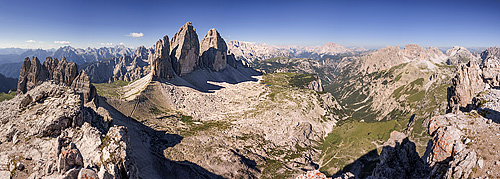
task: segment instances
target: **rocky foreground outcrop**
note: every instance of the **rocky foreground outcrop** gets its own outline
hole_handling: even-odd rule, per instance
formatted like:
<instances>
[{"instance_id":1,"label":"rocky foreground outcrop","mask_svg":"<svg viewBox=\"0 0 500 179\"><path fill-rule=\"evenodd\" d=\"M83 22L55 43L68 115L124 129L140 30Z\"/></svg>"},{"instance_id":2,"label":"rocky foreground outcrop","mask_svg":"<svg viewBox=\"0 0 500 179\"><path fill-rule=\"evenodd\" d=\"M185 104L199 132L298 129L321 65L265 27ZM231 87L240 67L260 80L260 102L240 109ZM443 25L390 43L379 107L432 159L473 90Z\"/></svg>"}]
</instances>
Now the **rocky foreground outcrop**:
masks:
<instances>
[{"instance_id":1,"label":"rocky foreground outcrop","mask_svg":"<svg viewBox=\"0 0 500 179\"><path fill-rule=\"evenodd\" d=\"M96 96L96 90L94 86L90 84L90 81L87 75L84 71L78 73L78 69L77 65L73 62L67 62L65 58L60 61L57 59L52 59L51 57L47 57L42 66L37 57L33 57L32 61L28 58L26 58L21 68L21 72L19 78L17 92L17 94L23 94L37 86L46 81L52 81L56 84L71 86L75 88L78 92L83 94L84 98L84 102L88 102L94 100Z\"/></svg>"},{"instance_id":2,"label":"rocky foreground outcrop","mask_svg":"<svg viewBox=\"0 0 500 179\"><path fill-rule=\"evenodd\" d=\"M129 157L131 150L128 146L129 142L127 129L122 126L109 127L110 121L97 114L93 108L85 107L79 93L67 85L58 84L54 81L46 81L32 89L9 100L0 103L0 173L10 173L5 177L24 178L84 178L88 177L101 178L135 178L137 170L134 163Z\"/></svg>"},{"instance_id":3,"label":"rocky foreground outcrop","mask_svg":"<svg viewBox=\"0 0 500 179\"><path fill-rule=\"evenodd\" d=\"M497 67L498 59L489 56L487 61L482 63L482 68L470 61L466 64L462 64L457 67L457 74L453 80L453 86L449 88L451 113L433 117L428 120L428 132L432 138L422 159L418 158L418 153L413 149L402 148L408 140L402 142L394 148L383 148L380 157L380 161L373 173L372 178L495 178L500 177L500 171L498 167L500 158L497 154L500 152L498 134L500 126L500 90L490 87L499 87L495 79L488 74L498 75ZM386 155L393 152L409 154L416 156L406 159L400 155ZM386 160L393 161L405 161L392 166L384 165ZM390 141L397 132L392 132ZM411 165L412 169L404 168ZM407 161L418 161L414 163Z\"/></svg>"}]
</instances>

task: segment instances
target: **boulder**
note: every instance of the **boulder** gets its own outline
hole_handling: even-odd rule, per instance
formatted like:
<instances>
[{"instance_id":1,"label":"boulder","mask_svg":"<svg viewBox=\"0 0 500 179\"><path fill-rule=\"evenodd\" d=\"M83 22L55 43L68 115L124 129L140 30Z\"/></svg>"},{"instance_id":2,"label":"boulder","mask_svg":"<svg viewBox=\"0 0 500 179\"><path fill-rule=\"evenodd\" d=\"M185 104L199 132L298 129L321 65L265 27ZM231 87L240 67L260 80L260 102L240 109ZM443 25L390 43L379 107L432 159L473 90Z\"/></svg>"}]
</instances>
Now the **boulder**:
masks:
<instances>
[{"instance_id":1,"label":"boulder","mask_svg":"<svg viewBox=\"0 0 500 179\"><path fill-rule=\"evenodd\" d=\"M199 57L200 49L199 51L200 46L198 36L195 29L193 27L191 22L187 22L186 24L182 26L179 30L173 37L170 42L170 52L171 52L170 56L173 64L173 68L177 75L181 76L189 73L193 71L199 64Z\"/></svg>"},{"instance_id":2,"label":"boulder","mask_svg":"<svg viewBox=\"0 0 500 179\"><path fill-rule=\"evenodd\" d=\"M91 169L87 169L83 168L85 169L81 169L78 174L78 179L99 179L99 178L95 171Z\"/></svg>"},{"instance_id":3,"label":"boulder","mask_svg":"<svg viewBox=\"0 0 500 179\"><path fill-rule=\"evenodd\" d=\"M202 40L200 44L200 60L202 66L210 69L215 71L219 71L226 68L227 64L227 46L224 40L217 31L216 29L212 28L208 32Z\"/></svg>"}]
</instances>

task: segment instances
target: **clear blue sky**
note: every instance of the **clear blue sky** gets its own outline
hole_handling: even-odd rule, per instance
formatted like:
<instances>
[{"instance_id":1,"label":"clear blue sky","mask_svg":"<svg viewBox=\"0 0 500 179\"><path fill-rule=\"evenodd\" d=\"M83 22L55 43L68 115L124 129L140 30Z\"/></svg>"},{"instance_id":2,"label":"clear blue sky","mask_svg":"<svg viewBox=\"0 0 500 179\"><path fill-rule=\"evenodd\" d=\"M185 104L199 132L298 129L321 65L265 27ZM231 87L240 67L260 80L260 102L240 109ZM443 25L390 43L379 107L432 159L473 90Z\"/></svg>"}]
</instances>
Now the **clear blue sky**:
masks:
<instances>
[{"instance_id":1,"label":"clear blue sky","mask_svg":"<svg viewBox=\"0 0 500 179\"><path fill-rule=\"evenodd\" d=\"M151 46L164 35L172 36L186 21L192 21L201 39L210 28L216 28L226 40L239 40L281 45L319 45L328 42L333 42L348 46L373 46L402 45L410 43L416 43L423 46L500 46L500 0L486 1L481 0L427 1L423 0L379 1L357 1L351 0L329 1L290 0L276 1L243 1L239 0L227 1L171 1L125 0L119 1L93 0L34 0L30 1L20 0L0 1L0 48L10 47L49 48L69 44L76 47L98 47L108 44L116 45L122 43L133 47L141 45ZM143 33L142 37L130 37L129 33Z\"/></svg>"}]
</instances>

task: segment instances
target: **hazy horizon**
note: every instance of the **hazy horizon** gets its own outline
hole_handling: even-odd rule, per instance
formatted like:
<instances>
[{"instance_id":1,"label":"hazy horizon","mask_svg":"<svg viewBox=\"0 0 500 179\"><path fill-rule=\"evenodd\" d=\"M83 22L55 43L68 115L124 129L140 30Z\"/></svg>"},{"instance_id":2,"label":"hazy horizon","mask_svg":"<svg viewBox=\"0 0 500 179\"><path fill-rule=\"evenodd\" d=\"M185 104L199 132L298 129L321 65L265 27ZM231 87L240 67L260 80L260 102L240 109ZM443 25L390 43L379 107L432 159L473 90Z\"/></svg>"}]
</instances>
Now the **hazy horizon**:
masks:
<instances>
[{"instance_id":1,"label":"hazy horizon","mask_svg":"<svg viewBox=\"0 0 500 179\"><path fill-rule=\"evenodd\" d=\"M389 46L403 46L407 44L416 44L423 46L451 47L455 46L474 47L483 47L498 46L500 41L500 21L500 1L410 1L306 1L222 1L214 2L194 1L188 4L180 2L130 1L55 1L25 1L3 2L0 8L0 23L4 28L0 28L0 48L52 49L68 45L78 48L95 47L108 47L122 44L130 47L151 46L160 38L167 35L171 38L185 22L191 21L201 39L210 28L216 28L227 41L236 40L274 45L293 45L306 46L323 45L329 41L346 46L355 46L371 49Z\"/></svg>"}]
</instances>

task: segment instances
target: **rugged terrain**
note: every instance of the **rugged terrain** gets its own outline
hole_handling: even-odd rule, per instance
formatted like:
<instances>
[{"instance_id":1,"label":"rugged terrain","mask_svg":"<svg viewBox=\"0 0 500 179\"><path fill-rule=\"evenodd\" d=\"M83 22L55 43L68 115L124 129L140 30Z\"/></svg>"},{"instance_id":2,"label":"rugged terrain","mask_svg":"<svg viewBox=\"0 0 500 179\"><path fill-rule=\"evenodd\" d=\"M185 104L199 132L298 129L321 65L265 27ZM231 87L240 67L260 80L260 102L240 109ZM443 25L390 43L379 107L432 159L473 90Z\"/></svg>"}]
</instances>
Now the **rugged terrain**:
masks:
<instances>
[{"instance_id":1,"label":"rugged terrain","mask_svg":"<svg viewBox=\"0 0 500 179\"><path fill-rule=\"evenodd\" d=\"M236 41L226 42L216 29L210 29L201 41L192 23L187 22L170 39L168 35L163 36L152 48L140 47L133 53L78 66L72 54L60 60L50 57L41 62L36 57L26 58L21 67L16 93L8 94L0 105L0 178L259 178L306 178L310 177L355 178L439 178L498 177L498 152L499 106L500 65L498 48L488 48L480 54L473 54L463 47L455 47L444 53L433 47L425 48L412 43L403 47L388 47L373 51L359 51L328 42L325 46L305 47L273 46Z\"/></svg>"}]
</instances>

